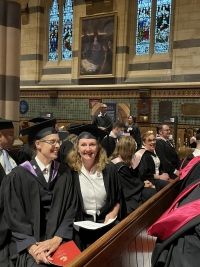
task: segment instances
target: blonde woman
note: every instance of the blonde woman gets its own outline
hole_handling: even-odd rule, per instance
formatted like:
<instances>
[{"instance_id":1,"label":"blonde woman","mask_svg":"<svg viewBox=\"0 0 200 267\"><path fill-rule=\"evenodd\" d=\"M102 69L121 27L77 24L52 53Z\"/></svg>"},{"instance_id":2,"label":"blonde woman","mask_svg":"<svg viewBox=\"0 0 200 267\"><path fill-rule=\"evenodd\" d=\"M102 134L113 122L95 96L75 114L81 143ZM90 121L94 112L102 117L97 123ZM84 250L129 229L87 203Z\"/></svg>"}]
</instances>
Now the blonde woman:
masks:
<instances>
[{"instance_id":1,"label":"blonde woman","mask_svg":"<svg viewBox=\"0 0 200 267\"><path fill-rule=\"evenodd\" d=\"M74 149L70 152L67 160L70 167L72 168L76 192L78 199L78 204L76 216L76 221L90 220L91 221L105 223L110 219L121 218L120 208L121 196L120 188L117 171L116 170L114 164L108 164L106 153L99 143L98 139L98 131L103 131L95 127L97 132L89 131L94 128L89 128L87 132L83 132L79 134L77 142L74 147ZM109 228L107 227L102 230L97 230L93 231L84 229L80 229L79 232L75 230L75 240L77 244L82 250L92 243L108 230Z\"/></svg>"},{"instance_id":2,"label":"blonde woman","mask_svg":"<svg viewBox=\"0 0 200 267\"><path fill-rule=\"evenodd\" d=\"M125 198L127 214L128 214L134 210L144 201L156 193L156 190L153 188L147 191L146 193L146 189L144 186L144 182L138 177L137 172L133 169L131 165L133 156L136 150L136 143L132 136L124 136L120 138L112 157L112 161L115 165L117 168L119 175L124 197ZM148 192L148 197L147 195Z\"/></svg>"}]
</instances>

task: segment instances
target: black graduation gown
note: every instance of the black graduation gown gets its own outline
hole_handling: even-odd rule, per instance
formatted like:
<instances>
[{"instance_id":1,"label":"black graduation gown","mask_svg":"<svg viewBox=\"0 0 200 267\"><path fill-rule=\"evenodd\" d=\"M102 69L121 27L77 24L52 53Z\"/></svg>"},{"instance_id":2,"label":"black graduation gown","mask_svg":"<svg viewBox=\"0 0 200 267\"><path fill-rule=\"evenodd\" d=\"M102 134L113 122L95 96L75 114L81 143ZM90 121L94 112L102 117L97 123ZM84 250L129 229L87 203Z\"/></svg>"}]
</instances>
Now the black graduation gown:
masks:
<instances>
[{"instance_id":1,"label":"black graduation gown","mask_svg":"<svg viewBox=\"0 0 200 267\"><path fill-rule=\"evenodd\" d=\"M34 261L26 249L36 242L49 239L56 235L62 237L64 241L71 240L73 235L73 222L75 214L75 198L71 173L68 167L64 165L60 165L57 171L55 178L49 183L46 182L44 177L35 160L34 159L31 163L36 172L36 176L28 170L21 166L16 167L5 179L4 188L4 215L9 228L12 233L11 241L9 245L10 249L10 257L15 265L16 267L43 266L47 265L32 265Z\"/></svg>"},{"instance_id":2,"label":"black graduation gown","mask_svg":"<svg viewBox=\"0 0 200 267\"><path fill-rule=\"evenodd\" d=\"M20 148L17 154L17 159L18 157L17 161L19 165L20 164L26 161L30 161L32 159L33 155L33 151L31 147L29 146L31 145L25 144L21 147Z\"/></svg>"},{"instance_id":3,"label":"black graduation gown","mask_svg":"<svg viewBox=\"0 0 200 267\"><path fill-rule=\"evenodd\" d=\"M98 116L98 115L94 117L92 124L93 124L98 127L103 127L107 129L105 130L109 133L112 129L112 127L113 123L112 120L108 114L107 113L102 116Z\"/></svg>"},{"instance_id":4,"label":"black graduation gown","mask_svg":"<svg viewBox=\"0 0 200 267\"><path fill-rule=\"evenodd\" d=\"M137 175L135 171L126 164L123 162L119 162L115 164L115 165L118 171L120 181L122 188L123 194L125 199L127 212L128 214L132 212L134 210L141 204L142 200L142 191L144 187L144 183L143 182Z\"/></svg>"},{"instance_id":5,"label":"black graduation gown","mask_svg":"<svg viewBox=\"0 0 200 267\"><path fill-rule=\"evenodd\" d=\"M142 144L141 133L139 128L134 124L130 125L129 125L126 131L134 138L137 144L137 150L139 150L141 148Z\"/></svg>"},{"instance_id":6,"label":"black graduation gown","mask_svg":"<svg viewBox=\"0 0 200 267\"><path fill-rule=\"evenodd\" d=\"M63 142L59 150L58 157L58 161L64 163L66 163L66 157L67 155L73 147L73 143L71 141L67 140L63 141Z\"/></svg>"},{"instance_id":7,"label":"black graduation gown","mask_svg":"<svg viewBox=\"0 0 200 267\"><path fill-rule=\"evenodd\" d=\"M118 214L118 221L125 217L126 213L125 203L124 203L120 184L118 175L117 170L114 164L110 162L103 171L103 177L105 188L107 195L106 201L99 214L96 218L96 222L104 222L105 217L114 207L118 203L120 203L120 210ZM95 241L112 227L113 227L113 224L110 225L98 230L93 231L80 228L79 232L75 230L74 233L74 239L78 247L83 250ZM78 200L78 205L77 210L76 217L75 221L79 221L88 220L93 221L93 216L87 215L84 210L84 206L81 191L78 172L74 172L73 177L75 184L75 192L77 196Z\"/></svg>"},{"instance_id":8,"label":"black graduation gown","mask_svg":"<svg viewBox=\"0 0 200 267\"><path fill-rule=\"evenodd\" d=\"M102 147L105 149L107 156L108 157L110 157L114 151L116 146L117 140L118 139L111 136L107 135L108 136L105 136L101 142Z\"/></svg>"},{"instance_id":9,"label":"black graduation gown","mask_svg":"<svg viewBox=\"0 0 200 267\"><path fill-rule=\"evenodd\" d=\"M136 171L138 171L138 175L142 181L148 180L154 185L155 185L157 192L170 182L159 179L155 179L154 177L155 171L155 164L152 157L155 155L151 152L147 150L146 149L143 155L137 168L136 167ZM160 164L159 173L162 173L162 164Z\"/></svg>"},{"instance_id":10,"label":"black graduation gown","mask_svg":"<svg viewBox=\"0 0 200 267\"><path fill-rule=\"evenodd\" d=\"M168 142L162 139L157 139L156 142L156 146L155 150L160 160L162 165L163 171L164 172L168 173L170 176L170 178L175 178L176 176L174 173L175 169L177 169L178 170L180 166L180 161L177 153L174 147Z\"/></svg>"},{"instance_id":11,"label":"black graduation gown","mask_svg":"<svg viewBox=\"0 0 200 267\"><path fill-rule=\"evenodd\" d=\"M200 259L200 214L191 220L183 226L167 239L163 241L157 240L152 256L152 267L199 267ZM179 204L180 207L192 201L196 200L200 198L200 186L196 186ZM187 209L185 211L187 214Z\"/></svg>"}]
</instances>

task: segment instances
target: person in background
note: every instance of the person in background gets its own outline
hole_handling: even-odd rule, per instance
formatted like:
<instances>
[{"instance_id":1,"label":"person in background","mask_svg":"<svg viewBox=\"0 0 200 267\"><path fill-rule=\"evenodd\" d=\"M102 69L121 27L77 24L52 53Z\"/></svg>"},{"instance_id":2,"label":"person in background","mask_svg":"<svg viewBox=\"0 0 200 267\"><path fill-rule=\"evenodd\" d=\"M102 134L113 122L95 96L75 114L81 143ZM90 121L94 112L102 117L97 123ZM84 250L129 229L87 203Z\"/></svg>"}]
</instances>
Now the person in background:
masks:
<instances>
[{"instance_id":1,"label":"person in background","mask_svg":"<svg viewBox=\"0 0 200 267\"><path fill-rule=\"evenodd\" d=\"M3 177L11 172L12 169L17 166L16 162L12 156L10 151L9 151L12 147L14 140L14 127L12 122L13 121L0 118L0 184L1 184Z\"/></svg>"},{"instance_id":2,"label":"person in background","mask_svg":"<svg viewBox=\"0 0 200 267\"><path fill-rule=\"evenodd\" d=\"M92 124L93 124L99 128L106 131L108 134L112 129L113 122L111 118L107 113L107 110L108 108L106 104L105 103L101 103L100 107L100 111L98 115L94 116L94 118Z\"/></svg>"},{"instance_id":3,"label":"person in background","mask_svg":"<svg viewBox=\"0 0 200 267\"><path fill-rule=\"evenodd\" d=\"M59 164L56 160L60 146L60 140L57 132L55 128L55 119L51 119L34 125L22 131L22 135L28 135L29 145L35 150L35 156L31 161L27 161L13 169L5 178L2 183L2 189L4 198L3 205L3 216L10 232L10 238L7 239L10 253L9 259L11 266L20 267L30 267L48 266L51 258L51 254L58 248L61 243L72 239L73 233L73 224L75 213L75 199L72 176L69 168L65 165Z\"/></svg>"},{"instance_id":4,"label":"person in background","mask_svg":"<svg viewBox=\"0 0 200 267\"><path fill-rule=\"evenodd\" d=\"M158 126L158 132L159 136L156 139L156 146L155 150L161 162L163 170L164 173L168 173L170 178L174 179L175 178L179 176L179 172L180 162L179 158L174 146L173 145L170 141L169 139L170 135L170 130L169 125L165 124L162 124Z\"/></svg>"},{"instance_id":5,"label":"person in background","mask_svg":"<svg viewBox=\"0 0 200 267\"><path fill-rule=\"evenodd\" d=\"M105 136L101 143L101 144L105 150L107 154L107 157L110 157L114 151L117 143L122 135L124 134L125 125L122 122L118 122L118 121L114 123L111 131L109 135Z\"/></svg>"},{"instance_id":6,"label":"person in background","mask_svg":"<svg viewBox=\"0 0 200 267\"><path fill-rule=\"evenodd\" d=\"M141 147L142 146L141 133L139 128L136 124L136 118L134 116L130 115L129 117L128 115L128 119L126 128L126 132L130 134L135 140L137 145L137 149L138 151Z\"/></svg>"},{"instance_id":7,"label":"person in background","mask_svg":"<svg viewBox=\"0 0 200 267\"><path fill-rule=\"evenodd\" d=\"M163 172L162 168L162 164L155 150L156 144L156 139L155 134L151 131L147 131L142 135L143 146L140 150L135 153L133 160L133 167L142 181L151 187L156 188L157 192L161 189L166 185L167 185L170 178L168 174L168 173Z\"/></svg>"},{"instance_id":8,"label":"person in background","mask_svg":"<svg viewBox=\"0 0 200 267\"><path fill-rule=\"evenodd\" d=\"M71 152L69 153L67 161L73 172L73 177L75 185L75 193L78 198L78 206L75 220L80 221L91 220L89 221L105 223L110 219L121 219L122 217L123 211L121 203L122 200L121 191L118 174L114 164L108 162L106 154L99 142L98 137L102 138L105 134L105 132L95 126L89 125L83 126L75 130L78 136L77 142ZM113 226L113 224L97 230L91 230L80 228L79 231L75 230L75 235L74 239L81 250L83 250L96 240Z\"/></svg>"},{"instance_id":9,"label":"person in background","mask_svg":"<svg viewBox=\"0 0 200 267\"><path fill-rule=\"evenodd\" d=\"M156 193L156 190L153 188L145 188L144 183L139 177L136 172L132 167L132 159L134 154L136 150L136 143L132 136L122 136L117 144L114 152L112 155L112 161L115 165L118 171L119 176L126 204L126 210L128 214L135 210L140 204Z\"/></svg>"},{"instance_id":10,"label":"person in background","mask_svg":"<svg viewBox=\"0 0 200 267\"><path fill-rule=\"evenodd\" d=\"M194 148L196 148L197 144L196 135L198 131L199 130L194 129L193 134L194 135L190 138L189 143L189 147Z\"/></svg>"}]
</instances>

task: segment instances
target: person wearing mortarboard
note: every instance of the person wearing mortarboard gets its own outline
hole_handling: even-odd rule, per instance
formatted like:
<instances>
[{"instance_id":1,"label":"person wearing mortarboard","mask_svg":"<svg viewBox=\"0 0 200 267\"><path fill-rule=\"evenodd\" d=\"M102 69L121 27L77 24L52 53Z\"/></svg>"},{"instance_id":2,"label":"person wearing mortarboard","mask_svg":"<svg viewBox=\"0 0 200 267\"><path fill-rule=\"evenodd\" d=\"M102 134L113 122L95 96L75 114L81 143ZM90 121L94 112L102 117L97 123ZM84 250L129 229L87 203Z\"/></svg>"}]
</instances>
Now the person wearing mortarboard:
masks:
<instances>
[{"instance_id":1,"label":"person wearing mortarboard","mask_svg":"<svg viewBox=\"0 0 200 267\"><path fill-rule=\"evenodd\" d=\"M17 165L15 161L11 156L9 153L9 149L12 147L14 140L14 128L13 124L11 120L1 119L0 120L0 185L4 176L10 173L13 168L17 166Z\"/></svg>"},{"instance_id":2,"label":"person wearing mortarboard","mask_svg":"<svg viewBox=\"0 0 200 267\"><path fill-rule=\"evenodd\" d=\"M27 141L27 143L25 142L20 148L17 154L17 160L18 164L20 164L26 161L26 160L30 161L32 159L33 155L33 150L29 144ZM49 117L43 116L39 116L41 117L35 117L29 120L28 122L30 125L30 126L35 124L43 122L49 120ZM25 135L22 136L20 133L20 138L24 140L28 138L24 138ZM19 132L23 132L23 128L22 130Z\"/></svg>"},{"instance_id":3,"label":"person wearing mortarboard","mask_svg":"<svg viewBox=\"0 0 200 267\"><path fill-rule=\"evenodd\" d=\"M120 220L123 216L123 208L125 204L122 202L121 187L120 187L118 174L114 164L108 162L105 150L101 147L99 140L103 138L106 134L106 132L91 124L87 125L77 126L67 130L70 132L78 135L77 141L73 148L68 155L67 162L73 171L73 178L75 185L75 193L78 198L78 206L76 214L75 221L82 221L89 220L95 222L105 223L110 219L115 219L116 217ZM82 228L78 230L80 231L74 230L74 239L81 250L83 250L96 240L113 226L113 224L94 231Z\"/></svg>"},{"instance_id":4,"label":"person wearing mortarboard","mask_svg":"<svg viewBox=\"0 0 200 267\"><path fill-rule=\"evenodd\" d=\"M70 169L65 165L61 164L56 161L60 144L60 140L55 127L56 120L52 119L34 125L25 129L20 133L23 135L28 135L28 139L29 145L35 150L35 157L30 161L26 161L17 167L3 180L2 185L4 196L4 217L11 233L9 245L10 249L10 260L15 267L30 267L48 266L51 259L51 254L58 248L61 243L72 239L74 214L75 210L75 202L73 186L73 182Z\"/></svg>"}]
</instances>

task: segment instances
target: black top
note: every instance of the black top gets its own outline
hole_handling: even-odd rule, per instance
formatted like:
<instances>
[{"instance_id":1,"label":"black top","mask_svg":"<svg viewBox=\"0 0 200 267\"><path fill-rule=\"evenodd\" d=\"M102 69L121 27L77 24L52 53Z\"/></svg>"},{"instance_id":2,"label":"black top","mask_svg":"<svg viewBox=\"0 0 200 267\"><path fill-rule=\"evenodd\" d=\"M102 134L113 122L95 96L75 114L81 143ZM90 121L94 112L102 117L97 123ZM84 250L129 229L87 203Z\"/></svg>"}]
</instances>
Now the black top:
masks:
<instances>
[{"instance_id":1,"label":"black top","mask_svg":"<svg viewBox=\"0 0 200 267\"><path fill-rule=\"evenodd\" d=\"M112 129L112 127L113 123L112 120L108 114L106 112L105 114L101 116L97 115L94 118L92 123L98 127L103 127L107 129L105 130L109 133Z\"/></svg>"},{"instance_id":2,"label":"black top","mask_svg":"<svg viewBox=\"0 0 200 267\"><path fill-rule=\"evenodd\" d=\"M176 176L174 173L175 169L177 169L178 170L180 166L180 161L177 153L174 147L168 142L162 139L157 139L156 142L156 147L155 149L157 154L160 159L163 168L163 172L165 172L169 174L170 178L175 178Z\"/></svg>"},{"instance_id":3,"label":"black top","mask_svg":"<svg viewBox=\"0 0 200 267\"><path fill-rule=\"evenodd\" d=\"M119 176L121 185L122 186L123 194L125 199L127 212L129 214L139 206L142 200L142 191L144 187L144 183L143 182L137 175L135 171L126 164L123 162L119 162L115 164L115 165L118 171Z\"/></svg>"},{"instance_id":4,"label":"black top","mask_svg":"<svg viewBox=\"0 0 200 267\"><path fill-rule=\"evenodd\" d=\"M137 150L139 150L141 148L142 144L141 133L139 127L134 124L128 126L126 131L134 138L137 144Z\"/></svg>"},{"instance_id":5,"label":"black top","mask_svg":"<svg viewBox=\"0 0 200 267\"><path fill-rule=\"evenodd\" d=\"M105 136L101 143L102 146L105 150L108 158L109 157L110 157L114 151L116 146L116 144L118 140L118 139L108 135L106 136Z\"/></svg>"}]
</instances>

